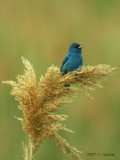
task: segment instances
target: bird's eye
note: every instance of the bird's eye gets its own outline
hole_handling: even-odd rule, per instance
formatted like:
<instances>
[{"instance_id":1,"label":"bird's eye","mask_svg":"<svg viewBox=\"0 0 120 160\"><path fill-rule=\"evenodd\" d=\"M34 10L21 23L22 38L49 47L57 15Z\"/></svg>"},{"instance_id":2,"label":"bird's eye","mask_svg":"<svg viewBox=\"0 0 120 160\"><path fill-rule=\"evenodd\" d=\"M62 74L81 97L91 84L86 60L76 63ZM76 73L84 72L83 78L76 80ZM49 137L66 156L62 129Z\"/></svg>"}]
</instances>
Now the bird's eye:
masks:
<instances>
[{"instance_id":1,"label":"bird's eye","mask_svg":"<svg viewBox=\"0 0 120 160\"><path fill-rule=\"evenodd\" d=\"M76 45L78 46L75 46L75 48L80 48L80 45Z\"/></svg>"}]
</instances>

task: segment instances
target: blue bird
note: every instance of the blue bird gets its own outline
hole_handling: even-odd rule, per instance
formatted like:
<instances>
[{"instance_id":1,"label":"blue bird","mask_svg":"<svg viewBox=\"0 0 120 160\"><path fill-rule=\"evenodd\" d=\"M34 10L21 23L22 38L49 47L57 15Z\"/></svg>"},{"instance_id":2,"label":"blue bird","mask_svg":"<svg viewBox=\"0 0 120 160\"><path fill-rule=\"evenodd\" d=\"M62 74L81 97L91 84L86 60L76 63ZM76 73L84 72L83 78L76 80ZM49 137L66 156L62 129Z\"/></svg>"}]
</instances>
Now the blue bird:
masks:
<instances>
[{"instance_id":1,"label":"blue bird","mask_svg":"<svg viewBox=\"0 0 120 160\"><path fill-rule=\"evenodd\" d=\"M73 71L77 69L83 65L83 60L81 52L82 52L82 47L81 45L76 43L72 43L69 49L68 53L65 57L62 64L60 71L63 72L63 75L68 73L69 72Z\"/></svg>"}]
</instances>

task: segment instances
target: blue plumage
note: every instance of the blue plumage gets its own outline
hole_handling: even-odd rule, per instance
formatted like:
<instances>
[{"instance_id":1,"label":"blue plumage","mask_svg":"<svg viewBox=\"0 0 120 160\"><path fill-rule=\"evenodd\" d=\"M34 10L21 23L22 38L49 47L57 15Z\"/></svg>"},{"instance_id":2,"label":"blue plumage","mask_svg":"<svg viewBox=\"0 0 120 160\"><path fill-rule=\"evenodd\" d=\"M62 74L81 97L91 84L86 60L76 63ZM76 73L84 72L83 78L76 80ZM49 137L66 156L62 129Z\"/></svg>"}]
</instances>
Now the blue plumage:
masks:
<instances>
[{"instance_id":1,"label":"blue plumage","mask_svg":"<svg viewBox=\"0 0 120 160\"><path fill-rule=\"evenodd\" d=\"M82 47L81 45L76 43L72 43L69 49L68 53L65 57L62 64L60 71L64 73L65 74L69 72L73 71L77 69L83 65L83 60L81 52L82 52Z\"/></svg>"}]
</instances>

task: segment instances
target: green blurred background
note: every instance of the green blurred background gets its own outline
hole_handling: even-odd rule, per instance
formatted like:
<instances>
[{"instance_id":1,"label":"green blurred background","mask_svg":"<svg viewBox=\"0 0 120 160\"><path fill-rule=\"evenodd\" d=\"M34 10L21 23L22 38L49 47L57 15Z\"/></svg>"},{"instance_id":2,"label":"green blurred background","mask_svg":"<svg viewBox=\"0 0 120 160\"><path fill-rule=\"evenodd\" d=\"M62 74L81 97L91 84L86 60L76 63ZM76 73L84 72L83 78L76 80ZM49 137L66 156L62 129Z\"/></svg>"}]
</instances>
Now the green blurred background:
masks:
<instances>
[{"instance_id":1,"label":"green blurred background","mask_svg":"<svg viewBox=\"0 0 120 160\"><path fill-rule=\"evenodd\" d=\"M84 153L80 156L85 160L116 160L120 159L119 149L120 147L120 70L120 0L33 0L1 0L0 3L0 80L7 80L11 79L15 80L16 75L23 73L24 67L21 61L21 57L27 58L33 65L38 78L39 78L41 74L45 74L47 68L53 64L60 68L63 59L68 50L69 45L73 42L77 42L83 45L83 51L84 65L95 65L104 63L109 64L113 67L118 67L118 69L103 83L104 87L103 89L98 89L90 94L94 97L94 101L88 97L83 93L76 97L73 102L59 112L61 112L69 115L68 121L65 122L67 127L76 132L72 134L62 132L61 134L71 145L76 147ZM15 119L14 115L19 117L23 115L17 108L18 104L10 94L10 87L0 83L0 160L23 160L23 155L22 142L28 143L26 134L22 131L20 122ZM46 139L37 152L35 156L36 160L40 159L45 160L69 160L70 158L62 153L56 145L48 139ZM115 157L89 157L85 154L89 152L100 153L114 153Z\"/></svg>"}]
</instances>

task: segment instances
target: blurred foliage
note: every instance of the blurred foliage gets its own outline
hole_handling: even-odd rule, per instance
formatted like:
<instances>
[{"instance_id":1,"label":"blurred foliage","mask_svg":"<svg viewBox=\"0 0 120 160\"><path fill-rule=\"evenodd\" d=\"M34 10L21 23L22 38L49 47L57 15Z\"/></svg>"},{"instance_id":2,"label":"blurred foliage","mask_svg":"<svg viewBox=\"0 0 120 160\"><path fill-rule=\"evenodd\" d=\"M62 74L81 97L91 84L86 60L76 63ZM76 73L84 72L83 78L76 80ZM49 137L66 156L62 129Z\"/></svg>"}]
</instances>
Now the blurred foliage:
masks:
<instances>
[{"instance_id":1,"label":"blurred foliage","mask_svg":"<svg viewBox=\"0 0 120 160\"><path fill-rule=\"evenodd\" d=\"M120 74L119 70L120 64L120 44L119 46L120 38L120 23L119 19L120 11L120 0L64 0L52 1L46 0L35 1L29 0L24 1L16 0L1 0L0 3L0 81L4 80L15 79L16 75L23 72L23 66L21 62L21 58L22 56L28 59L34 66L38 78L45 73L47 68L52 64L60 67L62 61L68 49L69 45L73 42L77 42L83 45L83 49L84 65L95 65L103 63L112 65L110 67L119 67L104 83L104 89L98 89L91 93L95 100L92 100L84 94L80 94L70 106L60 111L69 114L69 119L67 123L68 128L70 128L75 131L74 135L60 133L73 145L84 152L82 156L84 160L93 160L93 157L87 157L86 152L109 153L115 153L116 155L114 159L118 159L120 156L119 152L120 144L119 138L120 134L120 123L119 125L120 117L119 115L120 111ZM9 95L10 87L6 87L1 82L0 89L0 126L1 124L0 133L0 159L5 160L11 159L14 160L19 160L23 159L23 151L21 143L26 140L26 136L23 132L20 124L14 117L14 115L20 116L21 114L17 107L18 103ZM68 160L68 156L63 156L58 147L47 139L41 146L36 155L36 159L45 159ZM114 157L105 157L106 159L113 160L113 158Z\"/></svg>"}]
</instances>

